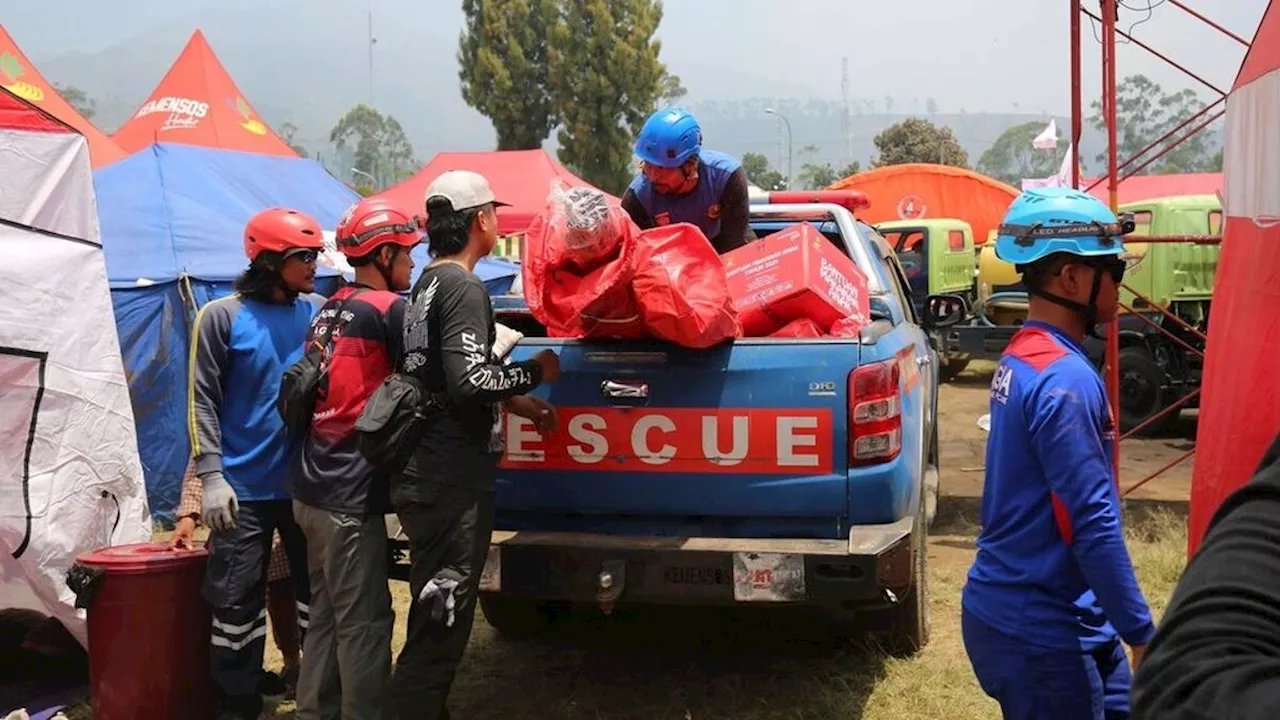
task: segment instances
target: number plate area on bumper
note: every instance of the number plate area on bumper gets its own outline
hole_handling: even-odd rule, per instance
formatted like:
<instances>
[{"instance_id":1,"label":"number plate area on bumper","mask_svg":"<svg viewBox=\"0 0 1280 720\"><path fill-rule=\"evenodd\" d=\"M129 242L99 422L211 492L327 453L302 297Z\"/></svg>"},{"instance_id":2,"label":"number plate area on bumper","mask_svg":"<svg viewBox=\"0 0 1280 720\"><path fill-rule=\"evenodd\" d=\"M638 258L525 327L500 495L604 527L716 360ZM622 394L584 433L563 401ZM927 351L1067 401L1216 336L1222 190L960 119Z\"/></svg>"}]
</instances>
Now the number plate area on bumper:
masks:
<instances>
[{"instance_id":1,"label":"number plate area on bumper","mask_svg":"<svg viewBox=\"0 0 1280 720\"><path fill-rule=\"evenodd\" d=\"M619 602L646 603L672 603L797 602L806 600L806 563L804 555L787 553L658 551L640 550L626 551L534 546L503 545L491 548L480 589L512 595L595 603L600 597L602 572L606 572Z\"/></svg>"}]
</instances>

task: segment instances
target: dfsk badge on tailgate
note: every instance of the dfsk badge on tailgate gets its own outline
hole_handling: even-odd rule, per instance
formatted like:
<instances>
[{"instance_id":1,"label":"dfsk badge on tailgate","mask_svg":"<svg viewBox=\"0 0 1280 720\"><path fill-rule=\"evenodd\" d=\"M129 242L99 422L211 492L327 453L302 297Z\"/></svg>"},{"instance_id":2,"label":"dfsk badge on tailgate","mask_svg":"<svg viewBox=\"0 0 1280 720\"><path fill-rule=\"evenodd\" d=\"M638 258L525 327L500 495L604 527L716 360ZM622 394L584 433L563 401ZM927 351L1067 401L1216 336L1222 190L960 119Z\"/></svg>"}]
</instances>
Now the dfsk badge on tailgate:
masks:
<instances>
[{"instance_id":1,"label":"dfsk badge on tailgate","mask_svg":"<svg viewBox=\"0 0 1280 720\"><path fill-rule=\"evenodd\" d=\"M507 445L501 465L506 468L608 471L612 472L822 474L833 471L832 444L833 423L830 409L562 407L558 409L560 430L544 439L528 420L511 414L506 415Z\"/></svg>"}]
</instances>

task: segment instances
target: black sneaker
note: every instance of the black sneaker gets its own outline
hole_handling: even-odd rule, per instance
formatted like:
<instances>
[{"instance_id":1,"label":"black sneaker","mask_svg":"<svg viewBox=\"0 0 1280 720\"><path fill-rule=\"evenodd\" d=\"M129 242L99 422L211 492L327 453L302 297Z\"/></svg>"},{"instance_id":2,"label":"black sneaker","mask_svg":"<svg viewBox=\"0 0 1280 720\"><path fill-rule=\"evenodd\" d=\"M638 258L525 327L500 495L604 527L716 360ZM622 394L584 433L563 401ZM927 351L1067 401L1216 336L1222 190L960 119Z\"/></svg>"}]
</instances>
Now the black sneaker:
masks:
<instances>
[{"instance_id":1,"label":"black sneaker","mask_svg":"<svg viewBox=\"0 0 1280 720\"><path fill-rule=\"evenodd\" d=\"M257 685L258 694L265 700L273 702L283 702L287 694L288 689L285 681L280 675L268 671L264 671Z\"/></svg>"}]
</instances>

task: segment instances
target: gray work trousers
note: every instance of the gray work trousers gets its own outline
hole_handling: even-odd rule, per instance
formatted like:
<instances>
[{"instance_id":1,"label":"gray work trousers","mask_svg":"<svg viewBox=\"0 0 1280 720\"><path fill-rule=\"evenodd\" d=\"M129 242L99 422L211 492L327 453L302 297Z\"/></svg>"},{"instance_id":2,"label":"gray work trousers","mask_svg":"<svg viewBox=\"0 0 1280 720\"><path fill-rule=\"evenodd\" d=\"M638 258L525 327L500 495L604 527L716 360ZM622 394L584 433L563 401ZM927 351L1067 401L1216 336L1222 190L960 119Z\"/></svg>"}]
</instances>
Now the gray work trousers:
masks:
<instances>
[{"instance_id":1,"label":"gray work trousers","mask_svg":"<svg viewBox=\"0 0 1280 720\"><path fill-rule=\"evenodd\" d=\"M294 515L307 538L308 562L311 592L310 623L304 646L297 691L297 719L302 720L392 720L389 689L391 674L391 641L394 619L388 581L388 550L385 518L381 515L352 515L330 512L294 500Z\"/></svg>"}]
</instances>

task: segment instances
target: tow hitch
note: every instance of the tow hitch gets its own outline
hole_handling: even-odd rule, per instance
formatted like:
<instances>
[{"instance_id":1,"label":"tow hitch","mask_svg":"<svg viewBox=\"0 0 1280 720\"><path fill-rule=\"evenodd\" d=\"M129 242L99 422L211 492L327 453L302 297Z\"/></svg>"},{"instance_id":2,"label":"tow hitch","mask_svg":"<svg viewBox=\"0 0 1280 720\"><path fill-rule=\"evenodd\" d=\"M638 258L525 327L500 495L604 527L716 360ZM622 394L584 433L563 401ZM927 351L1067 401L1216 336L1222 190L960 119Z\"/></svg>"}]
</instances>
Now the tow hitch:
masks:
<instances>
[{"instance_id":1,"label":"tow hitch","mask_svg":"<svg viewBox=\"0 0 1280 720\"><path fill-rule=\"evenodd\" d=\"M610 560L603 563L602 569L597 577L597 586L596 599L603 614L607 616L612 614L617 600L625 590L625 562L620 560Z\"/></svg>"}]
</instances>

